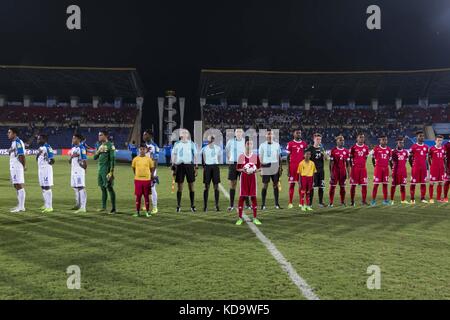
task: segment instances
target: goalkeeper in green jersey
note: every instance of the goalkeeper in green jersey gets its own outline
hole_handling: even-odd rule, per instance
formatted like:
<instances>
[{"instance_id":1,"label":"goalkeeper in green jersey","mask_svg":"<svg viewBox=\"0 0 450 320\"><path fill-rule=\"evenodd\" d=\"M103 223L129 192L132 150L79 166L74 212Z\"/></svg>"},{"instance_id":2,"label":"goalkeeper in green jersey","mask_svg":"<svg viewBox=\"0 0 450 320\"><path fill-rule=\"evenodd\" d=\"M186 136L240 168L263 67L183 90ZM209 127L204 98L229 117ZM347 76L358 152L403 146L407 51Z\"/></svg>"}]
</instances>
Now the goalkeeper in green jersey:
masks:
<instances>
[{"instance_id":1,"label":"goalkeeper in green jersey","mask_svg":"<svg viewBox=\"0 0 450 320\"><path fill-rule=\"evenodd\" d=\"M104 131L100 131L98 137L99 141L96 152L94 156L94 160L98 160L98 184L101 189L102 193L102 209L98 210L103 212L107 210L106 209L108 194L109 192L112 208L110 214L116 214L116 195L114 189L114 176L115 158L115 154L116 150L112 142L109 141L109 136L108 132Z\"/></svg>"}]
</instances>

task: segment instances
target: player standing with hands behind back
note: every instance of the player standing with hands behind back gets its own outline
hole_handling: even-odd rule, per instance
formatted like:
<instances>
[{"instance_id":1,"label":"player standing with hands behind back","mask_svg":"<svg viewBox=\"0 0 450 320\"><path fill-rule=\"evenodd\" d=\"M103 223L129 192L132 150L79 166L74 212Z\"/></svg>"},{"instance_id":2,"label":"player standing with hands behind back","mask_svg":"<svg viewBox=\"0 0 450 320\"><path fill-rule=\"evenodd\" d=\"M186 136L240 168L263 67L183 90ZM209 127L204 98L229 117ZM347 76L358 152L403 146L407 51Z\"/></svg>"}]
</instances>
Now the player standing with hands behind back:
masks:
<instances>
[{"instance_id":1,"label":"player standing with hands behind back","mask_svg":"<svg viewBox=\"0 0 450 320\"><path fill-rule=\"evenodd\" d=\"M110 214L116 214L116 195L114 189L114 179L115 157L115 152L116 150L113 144L108 140L109 134L105 131L100 131L98 136L99 140L99 145L94 156L94 160L98 160L98 184L101 189L102 193L102 208L97 211L105 212L107 203L108 194L109 192L112 208Z\"/></svg>"}]
</instances>

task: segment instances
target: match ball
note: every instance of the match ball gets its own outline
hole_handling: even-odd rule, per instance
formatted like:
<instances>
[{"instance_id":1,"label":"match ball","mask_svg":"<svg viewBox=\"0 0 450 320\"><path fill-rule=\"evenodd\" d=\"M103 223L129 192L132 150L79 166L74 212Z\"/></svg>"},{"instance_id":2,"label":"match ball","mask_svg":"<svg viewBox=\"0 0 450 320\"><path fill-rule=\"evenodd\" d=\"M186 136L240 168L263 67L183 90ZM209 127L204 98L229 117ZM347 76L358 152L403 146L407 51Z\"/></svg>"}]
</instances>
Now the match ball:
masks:
<instances>
[{"instance_id":1,"label":"match ball","mask_svg":"<svg viewBox=\"0 0 450 320\"><path fill-rule=\"evenodd\" d=\"M257 169L256 165L253 163L248 163L246 164L245 164L243 168L245 173L250 174L254 174Z\"/></svg>"}]
</instances>

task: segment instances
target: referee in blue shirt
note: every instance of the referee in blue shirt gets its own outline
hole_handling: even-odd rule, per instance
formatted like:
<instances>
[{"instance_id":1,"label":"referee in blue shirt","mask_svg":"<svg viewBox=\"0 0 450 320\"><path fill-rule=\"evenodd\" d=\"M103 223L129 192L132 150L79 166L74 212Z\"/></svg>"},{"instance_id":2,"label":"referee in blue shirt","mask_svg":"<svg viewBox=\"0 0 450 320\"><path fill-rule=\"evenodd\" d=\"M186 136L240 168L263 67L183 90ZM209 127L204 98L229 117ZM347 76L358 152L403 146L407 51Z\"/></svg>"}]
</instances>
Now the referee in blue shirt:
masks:
<instances>
[{"instance_id":1,"label":"referee in blue shirt","mask_svg":"<svg viewBox=\"0 0 450 320\"><path fill-rule=\"evenodd\" d=\"M204 170L203 181L205 186L204 193L204 212L208 212L207 204L208 202L209 188L212 181L214 188L215 206L216 212L220 211L219 206L219 183L221 182L220 177L220 171L219 166L222 152L222 148L221 148L215 144L215 136L208 136L208 143L202 150L202 161Z\"/></svg>"},{"instance_id":2,"label":"referee in blue shirt","mask_svg":"<svg viewBox=\"0 0 450 320\"><path fill-rule=\"evenodd\" d=\"M177 195L177 212L181 212L181 201L184 181L186 179L188 183L191 206L191 212L195 213L196 209L194 203L195 198L194 185L198 173L197 150L195 143L190 138L189 132L184 129L180 131L180 140L174 144L172 155L172 163L175 174L175 180L178 186Z\"/></svg>"}]
</instances>

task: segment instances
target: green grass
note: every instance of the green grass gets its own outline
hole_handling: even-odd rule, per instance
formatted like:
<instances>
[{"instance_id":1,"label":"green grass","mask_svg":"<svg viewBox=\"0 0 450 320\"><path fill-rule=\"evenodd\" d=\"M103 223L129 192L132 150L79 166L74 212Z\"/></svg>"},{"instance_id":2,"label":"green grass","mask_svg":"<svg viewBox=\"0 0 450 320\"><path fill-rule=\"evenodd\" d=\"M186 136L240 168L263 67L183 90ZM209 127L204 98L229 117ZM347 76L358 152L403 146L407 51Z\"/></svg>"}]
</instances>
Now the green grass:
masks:
<instances>
[{"instance_id":1,"label":"green grass","mask_svg":"<svg viewBox=\"0 0 450 320\"><path fill-rule=\"evenodd\" d=\"M74 204L74 196L70 184L70 168L66 160L59 158L55 165L54 214L42 215L38 209L42 204L41 194L37 183L37 169L32 157L28 157L28 169L26 174L27 212L22 214L10 214L8 210L16 205L15 191L9 183L8 158L4 157L0 159L0 247L0 299L303 299L302 295L266 249L246 226L235 227L236 216L225 212L227 201L221 194L221 213L188 213L188 194L184 195L184 214L175 214L175 195L170 192L171 180L169 170L160 167L159 205L160 213L152 218L133 218L133 176L128 165L119 164L116 173L116 187L119 215L111 216L94 212L100 205L100 193L96 185L96 169L94 161L89 161L88 178L88 214L74 214L70 209ZM301 215L298 208L279 211L272 210L272 193L269 189L269 210L260 214L263 224L260 228L322 299L450 299L450 205L418 205L411 207L396 205L391 207L318 209L311 215ZM66 284L67 278L66 267L77 264L81 268L82 290L68 290ZM367 290L367 267L372 264L379 265L382 273L381 290ZM201 173L197 185L197 208L202 208ZM283 177L282 204L287 205L287 182ZM225 167L222 171L222 184L227 188Z\"/></svg>"}]
</instances>

